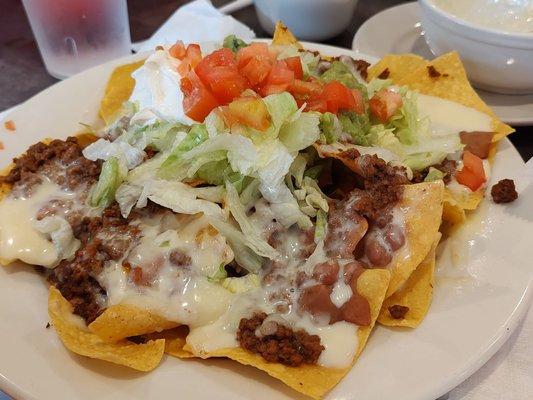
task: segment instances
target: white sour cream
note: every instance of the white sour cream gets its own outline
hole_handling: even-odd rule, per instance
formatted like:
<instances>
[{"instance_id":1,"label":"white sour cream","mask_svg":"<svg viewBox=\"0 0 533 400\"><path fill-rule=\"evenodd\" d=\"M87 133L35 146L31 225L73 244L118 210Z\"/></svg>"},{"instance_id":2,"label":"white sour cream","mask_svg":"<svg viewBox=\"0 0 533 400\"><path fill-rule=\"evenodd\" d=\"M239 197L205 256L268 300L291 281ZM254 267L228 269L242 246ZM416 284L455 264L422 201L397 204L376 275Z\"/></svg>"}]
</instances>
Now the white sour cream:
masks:
<instances>
[{"instance_id":1,"label":"white sour cream","mask_svg":"<svg viewBox=\"0 0 533 400\"><path fill-rule=\"evenodd\" d=\"M533 33L533 2L530 0L433 0L437 6L446 11L461 19L490 28L499 30L512 32Z\"/></svg>"},{"instance_id":2,"label":"white sour cream","mask_svg":"<svg viewBox=\"0 0 533 400\"><path fill-rule=\"evenodd\" d=\"M181 61L169 55L168 48L164 50L157 50L145 61L144 65L135 71L132 76L135 80L135 86L129 101L138 103L143 118L137 118L142 120L144 124L154 123L157 115L160 119L175 121L190 124L194 122L185 115L183 108L183 94L180 87L181 77L177 70ZM154 114L154 118L146 119L146 115Z\"/></svg>"}]
</instances>

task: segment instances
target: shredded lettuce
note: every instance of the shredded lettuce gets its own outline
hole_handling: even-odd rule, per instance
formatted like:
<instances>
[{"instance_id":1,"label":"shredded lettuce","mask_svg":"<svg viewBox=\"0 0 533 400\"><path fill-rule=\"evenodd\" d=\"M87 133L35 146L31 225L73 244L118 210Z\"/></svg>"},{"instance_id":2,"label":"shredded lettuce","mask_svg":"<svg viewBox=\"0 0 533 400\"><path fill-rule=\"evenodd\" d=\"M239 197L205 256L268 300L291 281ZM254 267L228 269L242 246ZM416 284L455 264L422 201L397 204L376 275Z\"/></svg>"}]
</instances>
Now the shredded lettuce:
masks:
<instances>
[{"instance_id":1,"label":"shredded lettuce","mask_svg":"<svg viewBox=\"0 0 533 400\"><path fill-rule=\"evenodd\" d=\"M221 218L223 217L223 212L219 205L211 201L201 198L206 196L202 188L193 188L181 182L177 181L154 180L145 183L136 205L137 208L142 208L146 206L148 199L155 203L172 210L177 213L186 214L192 214L203 213L206 215ZM211 199L211 193L207 193Z\"/></svg>"},{"instance_id":2,"label":"shredded lettuce","mask_svg":"<svg viewBox=\"0 0 533 400\"><path fill-rule=\"evenodd\" d=\"M212 283L215 283L223 280L227 278L227 271L226 271L224 263L221 263L217 272L212 275L207 277L208 281Z\"/></svg>"},{"instance_id":3,"label":"shredded lettuce","mask_svg":"<svg viewBox=\"0 0 533 400\"><path fill-rule=\"evenodd\" d=\"M319 210L317 213L316 218L315 231L314 236L314 240L317 245L320 241L324 240L327 233L327 212L323 211L324 210Z\"/></svg>"},{"instance_id":4,"label":"shredded lettuce","mask_svg":"<svg viewBox=\"0 0 533 400\"><path fill-rule=\"evenodd\" d=\"M187 135L172 151L166 160L164 161L159 170L159 177L167 179L172 179L182 160L182 155L199 145L208 139L208 132L204 125L194 124Z\"/></svg>"},{"instance_id":5,"label":"shredded lettuce","mask_svg":"<svg viewBox=\"0 0 533 400\"><path fill-rule=\"evenodd\" d=\"M117 141L111 142L104 139L100 139L86 147L83 151L83 156L90 160L95 161L100 159L105 161L111 158L117 158L123 160L128 169L132 169L142 163L146 155L142 149L139 149L123 141Z\"/></svg>"},{"instance_id":6,"label":"shredded lettuce","mask_svg":"<svg viewBox=\"0 0 533 400\"><path fill-rule=\"evenodd\" d=\"M226 37L225 38L223 42L223 47L226 48L230 49L231 51L235 53L236 52L240 49L249 45L241 39L237 37L234 35L230 35Z\"/></svg>"},{"instance_id":7,"label":"shredded lettuce","mask_svg":"<svg viewBox=\"0 0 533 400\"><path fill-rule=\"evenodd\" d=\"M229 181L226 185L226 203L231 213L239 225L246 239L246 245L259 255L274 260L282 259L280 253L269 245L265 240L261 238L262 233L259 228L252 223L247 216L245 208L241 202L237 191L233 185Z\"/></svg>"},{"instance_id":8,"label":"shredded lettuce","mask_svg":"<svg viewBox=\"0 0 533 400\"><path fill-rule=\"evenodd\" d=\"M261 284L260 280L259 275L251 273L241 277L226 277L222 282L222 287L223 287L232 293L244 293L254 289L259 288Z\"/></svg>"},{"instance_id":9,"label":"shredded lettuce","mask_svg":"<svg viewBox=\"0 0 533 400\"><path fill-rule=\"evenodd\" d=\"M127 218L133 208L141 195L142 191L142 187L137 185L124 183L118 187L115 194L115 198L119 206L121 211L121 215L125 218Z\"/></svg>"},{"instance_id":10,"label":"shredded lettuce","mask_svg":"<svg viewBox=\"0 0 533 400\"><path fill-rule=\"evenodd\" d=\"M247 246L247 242L245 237L242 232L241 232L229 223L215 218L209 217L208 220L213 227L218 230L221 235L225 237L229 245L234 252L235 260L239 265L248 271L254 273L258 273L262 266L262 257L255 253L251 248Z\"/></svg>"},{"instance_id":11,"label":"shredded lettuce","mask_svg":"<svg viewBox=\"0 0 533 400\"><path fill-rule=\"evenodd\" d=\"M385 89L391 86L392 84L392 80L385 80L377 78L375 78L368 83L366 87L368 98L373 98L374 94L383 89Z\"/></svg>"},{"instance_id":12,"label":"shredded lettuce","mask_svg":"<svg viewBox=\"0 0 533 400\"><path fill-rule=\"evenodd\" d=\"M103 163L100 175L97 183L93 187L89 196L89 204L94 207L99 207L104 208L109 206L115 199L115 192L125 178L127 173L127 168L122 161L115 157L112 157Z\"/></svg>"},{"instance_id":13,"label":"shredded lettuce","mask_svg":"<svg viewBox=\"0 0 533 400\"><path fill-rule=\"evenodd\" d=\"M190 128L186 125L176 122L156 121L155 123L142 126L134 125L129 128L127 132L117 138L116 142L125 142L141 150L143 150L148 147L152 148L158 151L166 151L171 149L178 134L182 132L186 134Z\"/></svg>"},{"instance_id":14,"label":"shredded lettuce","mask_svg":"<svg viewBox=\"0 0 533 400\"><path fill-rule=\"evenodd\" d=\"M283 126L279 134L279 138L281 141L290 152L297 152L311 145L319 139L320 133L319 125L320 121L320 117L318 113L305 112L300 114L300 116L293 121Z\"/></svg>"},{"instance_id":15,"label":"shredded lettuce","mask_svg":"<svg viewBox=\"0 0 533 400\"><path fill-rule=\"evenodd\" d=\"M446 175L445 173L433 167L430 167L428 173L424 179L425 182L429 182L438 180L442 180Z\"/></svg>"}]
</instances>

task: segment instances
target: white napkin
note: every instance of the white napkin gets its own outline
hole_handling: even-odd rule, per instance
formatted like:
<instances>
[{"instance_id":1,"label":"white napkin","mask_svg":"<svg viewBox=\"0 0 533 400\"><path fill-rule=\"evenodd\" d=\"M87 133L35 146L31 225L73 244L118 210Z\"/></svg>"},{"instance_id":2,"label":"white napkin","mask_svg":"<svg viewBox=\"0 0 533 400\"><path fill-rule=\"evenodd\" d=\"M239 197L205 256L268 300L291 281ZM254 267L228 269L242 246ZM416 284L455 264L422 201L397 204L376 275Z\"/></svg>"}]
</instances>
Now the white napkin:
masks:
<instances>
[{"instance_id":1,"label":"white napkin","mask_svg":"<svg viewBox=\"0 0 533 400\"><path fill-rule=\"evenodd\" d=\"M147 51L152 50L158 45L167 45L174 44L177 40L181 40L185 43L198 42L210 42L221 41L227 36L233 34L244 40L248 40L255 37L255 33L245 25L230 16L223 14L212 5L210 1L206 0L196 0L181 7L154 33L152 37L138 46L137 51Z\"/></svg>"}]
</instances>

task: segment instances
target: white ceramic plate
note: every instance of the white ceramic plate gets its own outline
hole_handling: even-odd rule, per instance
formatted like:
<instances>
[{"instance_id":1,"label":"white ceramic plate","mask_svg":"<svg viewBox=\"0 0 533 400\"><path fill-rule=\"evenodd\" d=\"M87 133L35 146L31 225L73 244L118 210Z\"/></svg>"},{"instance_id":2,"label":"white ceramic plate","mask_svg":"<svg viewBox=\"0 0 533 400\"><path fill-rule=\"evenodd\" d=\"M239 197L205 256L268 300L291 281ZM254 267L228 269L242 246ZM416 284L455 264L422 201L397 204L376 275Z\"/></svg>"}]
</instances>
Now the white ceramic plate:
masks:
<instances>
[{"instance_id":1,"label":"white ceramic plate","mask_svg":"<svg viewBox=\"0 0 533 400\"><path fill-rule=\"evenodd\" d=\"M519 155L508 141L504 140L496 159L493 180L503 177L515 178L521 198L511 205L497 206L487 200L462 233L443 245L433 304L425 322L415 330L388 329L378 326L374 331L364 352L354 368L329 395L327 399L359 399L433 400L445 393L465 379L489 359L511 334L526 310L531 287L530 249L533 226L531 205L533 187L526 188L526 179L522 176L524 165ZM141 399L159 399L178 396L184 399L273 399L304 398L260 371L226 360L183 360L167 357L155 371L146 374L69 353L59 341L53 329L47 329L47 290L42 278L26 266L14 265L0 270L0 388L18 399L98 399L102 400ZM78 130L78 122L92 123L96 118L96 112L107 78L114 66L142 57L137 55L97 67L52 86L12 111L7 118L16 122L16 133L9 133L0 126L0 137L6 148L0 152L0 167L5 166L31 144L45 137L64 138ZM354 54L348 50L318 45L308 45L329 55ZM372 57L357 55L373 61Z\"/></svg>"},{"instance_id":2,"label":"white ceramic plate","mask_svg":"<svg viewBox=\"0 0 533 400\"><path fill-rule=\"evenodd\" d=\"M395 6L381 12L369 19L358 29L352 44L352 49L379 58L392 53L400 54L405 53L414 53L428 59L435 58L425 41L423 29L420 22L420 6L415 2ZM484 100L504 122L513 125L533 125L533 95L507 95L492 93L478 89L478 93Z\"/></svg>"}]
</instances>

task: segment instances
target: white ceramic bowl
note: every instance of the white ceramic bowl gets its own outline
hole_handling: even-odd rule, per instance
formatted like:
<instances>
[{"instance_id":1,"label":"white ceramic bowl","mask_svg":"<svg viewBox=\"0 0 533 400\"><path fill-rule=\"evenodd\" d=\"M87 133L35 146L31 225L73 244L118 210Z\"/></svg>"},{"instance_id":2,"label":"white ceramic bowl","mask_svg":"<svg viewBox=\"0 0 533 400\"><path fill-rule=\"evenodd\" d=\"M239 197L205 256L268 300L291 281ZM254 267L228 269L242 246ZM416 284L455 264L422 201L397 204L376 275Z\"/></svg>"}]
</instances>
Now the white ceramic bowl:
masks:
<instances>
[{"instance_id":1,"label":"white ceramic bowl","mask_svg":"<svg viewBox=\"0 0 533 400\"><path fill-rule=\"evenodd\" d=\"M502 31L479 26L456 17L439 8L430 0L418 0L422 11L422 23L424 28L426 41L434 54L439 55L454 50L458 51L465 65L470 79L476 87L490 91L508 94L520 94L533 93L533 33L519 33Z\"/></svg>"},{"instance_id":2,"label":"white ceramic bowl","mask_svg":"<svg viewBox=\"0 0 533 400\"><path fill-rule=\"evenodd\" d=\"M317 41L325 40L341 33L350 23L358 0L254 0L255 7L261 27L271 34L274 30L276 22L282 20L294 34L299 39Z\"/></svg>"}]
</instances>

